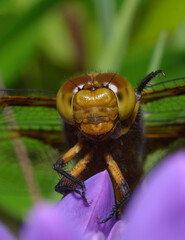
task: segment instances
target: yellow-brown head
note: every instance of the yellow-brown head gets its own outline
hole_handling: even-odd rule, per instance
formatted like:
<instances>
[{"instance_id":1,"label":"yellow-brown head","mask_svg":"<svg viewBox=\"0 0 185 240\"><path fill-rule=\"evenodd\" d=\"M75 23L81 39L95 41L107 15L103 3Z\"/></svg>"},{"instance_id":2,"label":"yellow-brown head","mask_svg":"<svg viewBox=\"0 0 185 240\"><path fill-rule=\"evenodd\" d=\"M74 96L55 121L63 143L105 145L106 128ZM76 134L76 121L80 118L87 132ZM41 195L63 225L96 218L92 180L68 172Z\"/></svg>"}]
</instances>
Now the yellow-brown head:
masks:
<instances>
[{"instance_id":1,"label":"yellow-brown head","mask_svg":"<svg viewBox=\"0 0 185 240\"><path fill-rule=\"evenodd\" d=\"M99 139L103 139L111 133L112 133L116 126L119 120L124 120L129 118L133 111L135 106L136 101L135 92L133 88L129 82L118 74L110 73L93 73L82 76L74 77L70 79L60 88L58 92L56 101L58 110L64 120L71 124L75 124L80 130L85 135L91 138L99 137Z\"/></svg>"}]
</instances>

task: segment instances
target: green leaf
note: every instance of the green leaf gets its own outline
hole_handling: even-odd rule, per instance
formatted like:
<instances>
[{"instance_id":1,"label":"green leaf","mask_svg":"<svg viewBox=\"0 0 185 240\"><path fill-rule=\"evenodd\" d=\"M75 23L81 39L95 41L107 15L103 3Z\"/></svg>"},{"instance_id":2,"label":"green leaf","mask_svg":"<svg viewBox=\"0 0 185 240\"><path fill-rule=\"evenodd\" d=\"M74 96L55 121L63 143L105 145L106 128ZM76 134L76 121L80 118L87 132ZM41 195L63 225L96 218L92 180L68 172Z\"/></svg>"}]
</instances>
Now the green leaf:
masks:
<instances>
[{"instance_id":1,"label":"green leaf","mask_svg":"<svg viewBox=\"0 0 185 240\"><path fill-rule=\"evenodd\" d=\"M104 46L99 60L97 66L97 68L101 69L101 71L105 71L106 73L107 69L108 69L112 71L118 71L120 68L121 62L123 62L127 50L130 33L135 13L139 4L140 0L127 0L123 2L123 3L119 13L116 17L111 35L110 36Z\"/></svg>"},{"instance_id":2,"label":"green leaf","mask_svg":"<svg viewBox=\"0 0 185 240\"><path fill-rule=\"evenodd\" d=\"M6 28L2 29L0 37L0 72L7 85L11 85L11 80L16 78L20 72L22 68L26 65L33 55L35 47L37 42L39 25L46 13L50 11L52 7L53 7L62 0L43 0L35 4L31 9L27 11L21 16L16 18L13 23L11 22Z\"/></svg>"},{"instance_id":3,"label":"green leaf","mask_svg":"<svg viewBox=\"0 0 185 240\"><path fill-rule=\"evenodd\" d=\"M167 31L163 30L165 31L162 31L157 42L153 53L152 58L151 60L148 68L147 73L149 73L156 70L160 69L161 62L165 48L165 46L167 38Z\"/></svg>"},{"instance_id":4,"label":"green leaf","mask_svg":"<svg viewBox=\"0 0 185 240\"><path fill-rule=\"evenodd\" d=\"M95 9L99 18L99 21L101 25L103 33L104 33L104 37L107 38L112 34L112 30L113 24L115 17L116 12L115 11L115 1L113 0L96 0L94 1L95 5Z\"/></svg>"},{"instance_id":5,"label":"green leaf","mask_svg":"<svg viewBox=\"0 0 185 240\"><path fill-rule=\"evenodd\" d=\"M132 43L133 47L132 51L136 51L136 48L144 50L146 47L155 43L161 31L166 30L168 31L169 35L177 28L184 18L184 9L185 5L184 0L171 1L165 0L157 1L153 0L147 2L147 8L143 15L139 18L141 18L139 23L137 26L137 31L135 31L135 35L132 39Z\"/></svg>"}]
</instances>

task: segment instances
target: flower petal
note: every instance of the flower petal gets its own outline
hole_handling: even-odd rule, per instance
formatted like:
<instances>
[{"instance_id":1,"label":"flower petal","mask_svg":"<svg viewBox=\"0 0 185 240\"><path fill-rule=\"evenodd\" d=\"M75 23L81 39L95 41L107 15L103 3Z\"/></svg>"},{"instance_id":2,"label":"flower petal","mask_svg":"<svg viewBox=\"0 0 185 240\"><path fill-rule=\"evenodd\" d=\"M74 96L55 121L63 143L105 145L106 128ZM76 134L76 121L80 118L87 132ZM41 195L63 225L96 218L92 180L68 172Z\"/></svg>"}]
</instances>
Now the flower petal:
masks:
<instances>
[{"instance_id":1,"label":"flower petal","mask_svg":"<svg viewBox=\"0 0 185 240\"><path fill-rule=\"evenodd\" d=\"M126 223L122 220L121 220L117 222L113 227L107 239L108 240L119 240L121 236L123 236L125 231L126 225Z\"/></svg>"},{"instance_id":2,"label":"flower petal","mask_svg":"<svg viewBox=\"0 0 185 240\"><path fill-rule=\"evenodd\" d=\"M115 203L115 199L111 181L108 173L106 170L102 172L95 175L86 181L85 180L86 192L86 196L88 200L92 201L89 207L82 199L79 195L75 193L71 193L59 202L56 207L61 215L70 217L72 221L76 221L77 227L80 231L84 233L91 232L103 232L107 236L116 221L115 216L107 222L102 224L99 223L98 218L103 219L109 216L113 206Z\"/></svg>"},{"instance_id":3,"label":"flower petal","mask_svg":"<svg viewBox=\"0 0 185 240\"><path fill-rule=\"evenodd\" d=\"M11 233L9 230L10 229L8 229L3 225L4 224L0 222L0 239L5 240L15 240L15 238Z\"/></svg>"},{"instance_id":4,"label":"flower petal","mask_svg":"<svg viewBox=\"0 0 185 240\"><path fill-rule=\"evenodd\" d=\"M56 240L64 240L62 239L69 240L83 240L84 238L79 232L77 228L73 225L73 223L68 220L67 216L64 217L60 215L52 205L41 203L43 204L37 204L30 214L28 219L25 225L24 225L20 235L21 235L20 239L25 240L42 240L40 239L49 240L53 239Z\"/></svg>"},{"instance_id":5,"label":"flower petal","mask_svg":"<svg viewBox=\"0 0 185 240\"><path fill-rule=\"evenodd\" d=\"M128 221L127 228L123 237L119 239L136 240L149 240L162 240L166 239L171 240L178 240L185 239L185 151L182 150L174 154L169 156L151 172L147 178L140 187L137 191L128 207L128 210L126 216Z\"/></svg>"},{"instance_id":6,"label":"flower petal","mask_svg":"<svg viewBox=\"0 0 185 240\"><path fill-rule=\"evenodd\" d=\"M96 233L92 232L90 233L85 234L85 240L105 240L105 235L101 232Z\"/></svg>"}]
</instances>

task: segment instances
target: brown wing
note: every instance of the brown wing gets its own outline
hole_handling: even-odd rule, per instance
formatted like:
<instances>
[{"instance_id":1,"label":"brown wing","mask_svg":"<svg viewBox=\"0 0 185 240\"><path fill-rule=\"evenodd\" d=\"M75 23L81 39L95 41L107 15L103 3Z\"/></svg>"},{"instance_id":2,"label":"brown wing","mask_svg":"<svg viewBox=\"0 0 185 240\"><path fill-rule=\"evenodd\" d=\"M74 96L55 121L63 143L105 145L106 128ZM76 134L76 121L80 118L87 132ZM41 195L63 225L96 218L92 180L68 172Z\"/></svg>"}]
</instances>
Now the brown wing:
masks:
<instances>
[{"instance_id":1,"label":"brown wing","mask_svg":"<svg viewBox=\"0 0 185 240\"><path fill-rule=\"evenodd\" d=\"M9 213L20 215L28 208L31 202L46 197L51 199L54 195L54 187L57 176L53 171L52 166L60 154L58 149L63 150L64 144L62 130L62 121L55 107L55 93L51 92L24 90L5 90L1 89L0 92L0 183L0 211L7 209Z\"/></svg>"},{"instance_id":2,"label":"brown wing","mask_svg":"<svg viewBox=\"0 0 185 240\"><path fill-rule=\"evenodd\" d=\"M167 146L176 140L185 137L185 89L184 78L177 78L179 79L168 80L155 84L148 86L146 90L142 94L142 100L141 100L144 118L146 127L147 149L147 154L157 149L162 148ZM182 139L181 146L185 145L185 141Z\"/></svg>"},{"instance_id":3,"label":"brown wing","mask_svg":"<svg viewBox=\"0 0 185 240\"><path fill-rule=\"evenodd\" d=\"M142 93L142 98L141 102L143 103L147 103L152 102L157 100L175 96L184 95L185 93L185 77L181 78L178 78L164 81L154 84L147 85L147 86Z\"/></svg>"},{"instance_id":4,"label":"brown wing","mask_svg":"<svg viewBox=\"0 0 185 240\"><path fill-rule=\"evenodd\" d=\"M33 138L38 139L55 147L55 144L63 142L62 138L61 127L61 120L59 115L56 109L55 96L55 92L40 91L24 90L0 89L0 129L1 131L0 140L3 140L6 132L12 133L11 137L15 138L19 136L25 136ZM21 96L22 93L28 96ZM40 96L32 96L37 94ZM11 94L17 94L12 96Z\"/></svg>"}]
</instances>

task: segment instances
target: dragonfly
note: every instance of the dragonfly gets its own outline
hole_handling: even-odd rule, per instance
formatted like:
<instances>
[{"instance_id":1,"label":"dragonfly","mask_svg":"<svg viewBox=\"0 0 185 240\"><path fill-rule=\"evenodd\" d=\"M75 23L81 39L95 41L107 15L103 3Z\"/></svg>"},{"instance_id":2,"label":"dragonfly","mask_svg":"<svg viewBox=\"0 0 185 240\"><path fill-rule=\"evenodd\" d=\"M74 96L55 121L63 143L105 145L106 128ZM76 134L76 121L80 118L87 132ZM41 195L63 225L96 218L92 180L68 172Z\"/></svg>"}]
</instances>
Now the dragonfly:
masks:
<instances>
[{"instance_id":1,"label":"dragonfly","mask_svg":"<svg viewBox=\"0 0 185 240\"><path fill-rule=\"evenodd\" d=\"M68 144L65 138L65 132L62 120L56 108L56 92L48 91L13 89L0 89L0 177L1 185L0 208L5 209L9 209L13 213L17 213L15 207L23 209L20 215L23 215L25 210L29 204L43 198L56 199L54 192L54 187L57 181L57 175L52 169L53 164L68 148ZM158 79L149 83L142 92L141 102L144 120L145 122L146 156L161 149L167 149L166 152L185 145L184 136L185 138L185 77L173 79ZM58 194L56 198L60 199L62 197Z\"/></svg>"}]
</instances>

